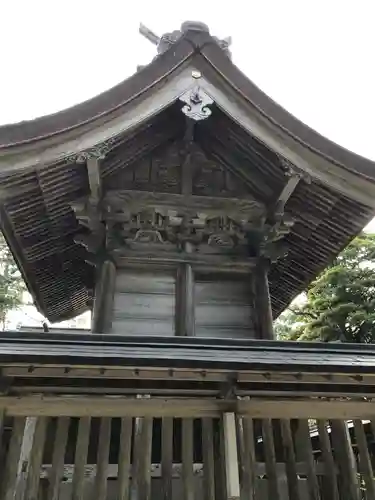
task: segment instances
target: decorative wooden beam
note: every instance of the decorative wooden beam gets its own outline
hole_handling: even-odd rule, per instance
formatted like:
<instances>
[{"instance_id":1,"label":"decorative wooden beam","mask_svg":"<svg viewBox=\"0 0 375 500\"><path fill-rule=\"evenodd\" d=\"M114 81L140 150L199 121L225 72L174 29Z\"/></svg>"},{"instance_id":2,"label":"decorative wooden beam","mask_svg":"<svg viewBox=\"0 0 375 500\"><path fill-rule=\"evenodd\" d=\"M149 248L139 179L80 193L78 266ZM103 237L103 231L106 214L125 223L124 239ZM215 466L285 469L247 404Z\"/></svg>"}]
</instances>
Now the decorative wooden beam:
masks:
<instances>
[{"instance_id":1,"label":"decorative wooden beam","mask_svg":"<svg viewBox=\"0 0 375 500\"><path fill-rule=\"evenodd\" d=\"M111 216L110 212L111 208L126 209L126 213L138 212L148 208L152 208L156 209L162 213L167 213L169 210L188 215L193 211L202 212L210 216L219 215L243 219L250 216L252 220L266 215L266 209L264 204L255 199L248 198L244 199L204 196L195 196L165 193L139 191L131 190L112 190L105 193L103 200L103 206L109 210L107 218L113 220L117 220L121 214L117 216ZM76 212L79 216L82 204L76 204Z\"/></svg>"},{"instance_id":2,"label":"decorative wooden beam","mask_svg":"<svg viewBox=\"0 0 375 500\"><path fill-rule=\"evenodd\" d=\"M281 191L275 204L274 210L274 214L277 218L283 216L286 204L294 192L301 180L303 180L310 184L311 180L310 176L299 169L294 165L284 158L280 158L281 165L285 171L285 174L288 179L285 185Z\"/></svg>"}]
</instances>

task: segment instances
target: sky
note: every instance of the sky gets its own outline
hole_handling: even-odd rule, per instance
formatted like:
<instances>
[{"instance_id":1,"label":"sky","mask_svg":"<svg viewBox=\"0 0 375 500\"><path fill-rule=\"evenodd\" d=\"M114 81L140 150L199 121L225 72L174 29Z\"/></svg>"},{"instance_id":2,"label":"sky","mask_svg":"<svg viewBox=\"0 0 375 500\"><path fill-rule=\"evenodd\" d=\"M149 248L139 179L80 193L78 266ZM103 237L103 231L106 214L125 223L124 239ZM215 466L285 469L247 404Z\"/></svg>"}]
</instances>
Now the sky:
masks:
<instances>
[{"instance_id":1,"label":"sky","mask_svg":"<svg viewBox=\"0 0 375 500\"><path fill-rule=\"evenodd\" d=\"M328 138L357 153L375 160L375 146L373 118L375 114L375 73L373 59L375 2L371 0L271 0L218 2L213 0L202 0L198 2L182 2L178 0L147 0L132 2L121 0L92 1L86 0L1 0L0 5L0 37L1 59L0 98L0 123L16 122L55 112L94 96L123 80L135 72L137 65L149 63L155 53L155 48L137 32L141 22L160 35L178 28L184 20L197 20L205 22L210 27L211 33L220 37L231 36L233 61L250 79L272 98L301 120ZM375 231L375 221L369 228Z\"/></svg>"}]
</instances>

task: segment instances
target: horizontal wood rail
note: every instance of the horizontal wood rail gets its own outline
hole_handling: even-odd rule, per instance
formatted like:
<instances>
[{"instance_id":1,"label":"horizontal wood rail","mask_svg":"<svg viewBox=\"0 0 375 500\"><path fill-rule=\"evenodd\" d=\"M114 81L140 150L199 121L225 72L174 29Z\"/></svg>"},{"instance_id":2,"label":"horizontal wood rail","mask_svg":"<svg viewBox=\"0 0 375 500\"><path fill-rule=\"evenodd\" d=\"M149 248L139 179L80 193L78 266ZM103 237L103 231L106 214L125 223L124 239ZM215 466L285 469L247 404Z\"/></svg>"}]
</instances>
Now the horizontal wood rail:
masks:
<instances>
[{"instance_id":1,"label":"horizontal wood rail","mask_svg":"<svg viewBox=\"0 0 375 500\"><path fill-rule=\"evenodd\" d=\"M188 416L197 418L206 417L218 417L227 411L235 411L237 415L255 418L301 418L366 419L375 417L375 401L362 399L344 400L310 398L302 399L260 399L256 398L244 400L204 398L162 398L156 397L141 399L132 397L48 396L22 396L20 397L0 397L0 410L9 416L36 416L113 417L174 417L179 418Z\"/></svg>"}]
</instances>

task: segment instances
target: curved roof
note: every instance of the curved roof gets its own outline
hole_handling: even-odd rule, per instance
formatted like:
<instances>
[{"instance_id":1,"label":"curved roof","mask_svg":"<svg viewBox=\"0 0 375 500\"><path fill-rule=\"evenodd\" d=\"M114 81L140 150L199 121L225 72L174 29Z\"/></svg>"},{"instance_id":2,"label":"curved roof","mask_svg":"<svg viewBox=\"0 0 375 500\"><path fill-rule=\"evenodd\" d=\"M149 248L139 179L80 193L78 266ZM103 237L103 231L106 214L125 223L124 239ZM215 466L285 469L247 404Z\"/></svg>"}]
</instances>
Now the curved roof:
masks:
<instances>
[{"instance_id":1,"label":"curved roof","mask_svg":"<svg viewBox=\"0 0 375 500\"><path fill-rule=\"evenodd\" d=\"M31 120L0 126L0 148L6 148L40 140L74 129L108 115L123 107L165 78L190 58L194 58L199 54L215 68L231 87L237 91L266 117L305 146L317 152L338 164L371 179L375 179L375 162L352 152L326 138L296 118L264 93L243 73L234 65L219 46L216 39L207 32L201 30L201 23L198 30L187 30L177 42L171 45L171 49L160 55L129 78L101 94L79 104L58 112ZM193 27L195 23L188 23Z\"/></svg>"},{"instance_id":2,"label":"curved roof","mask_svg":"<svg viewBox=\"0 0 375 500\"><path fill-rule=\"evenodd\" d=\"M1 225L27 283L41 311L53 321L75 315L87 308L88 292L93 282L93 268L88 265L82 248L73 242L79 228L70 204L89 194L89 184L86 166L66 161L69 155L111 136L116 137L113 148L124 157L135 159L168 145L180 131L173 104L183 90L182 81L194 69L201 73L203 82L216 104L215 123L201 125L200 140L206 154L231 167L237 162L252 165L265 186L261 197L268 199L267 183L274 184L275 193L280 187L280 154L307 172L314 180L312 187L303 184L288 203L291 212L297 214L307 205L312 209L289 242L295 251L272 269L270 276L275 315L281 311L371 218L375 209L375 163L343 148L323 137L290 114L266 95L235 66L213 36L204 27L190 23L183 28L179 37L166 51L125 81L94 98L60 112L32 120L0 127L0 167L2 198ZM103 179L111 176L115 167L105 160L101 174ZM228 149L236 149L236 159L226 157ZM232 140L225 149L220 149L228 138L228 130ZM319 247L312 251L311 242L318 238ZM163 131L158 134L149 132L152 127ZM311 262L306 262L306 256L311 256Z\"/></svg>"}]
</instances>

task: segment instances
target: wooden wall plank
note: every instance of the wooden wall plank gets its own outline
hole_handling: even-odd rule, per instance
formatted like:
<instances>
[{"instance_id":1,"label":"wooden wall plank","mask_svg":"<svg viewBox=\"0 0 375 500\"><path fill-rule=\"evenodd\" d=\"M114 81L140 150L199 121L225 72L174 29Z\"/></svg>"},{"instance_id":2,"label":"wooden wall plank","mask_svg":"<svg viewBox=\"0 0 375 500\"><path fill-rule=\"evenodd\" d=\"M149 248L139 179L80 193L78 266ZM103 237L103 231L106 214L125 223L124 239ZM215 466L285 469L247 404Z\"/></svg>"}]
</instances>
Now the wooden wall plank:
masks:
<instances>
[{"instance_id":1,"label":"wooden wall plank","mask_svg":"<svg viewBox=\"0 0 375 500\"><path fill-rule=\"evenodd\" d=\"M52 459L52 469L49 478L49 484L47 496L48 500L58 500L59 496L60 486L64 471L65 452L68 439L70 421L70 417L62 417L57 420L57 426Z\"/></svg>"},{"instance_id":2,"label":"wooden wall plank","mask_svg":"<svg viewBox=\"0 0 375 500\"><path fill-rule=\"evenodd\" d=\"M91 424L91 417L82 417L79 421L75 455L75 467L73 479L72 492L72 500L83 500L84 493L85 479L84 475L87 458Z\"/></svg>"},{"instance_id":3,"label":"wooden wall plank","mask_svg":"<svg viewBox=\"0 0 375 500\"><path fill-rule=\"evenodd\" d=\"M332 452L332 448L327 428L327 422L323 420L317 420L317 424L318 428L320 445L321 449L326 472L326 474L323 479L324 484L327 485L326 492L327 490L327 499L332 500L339 500L339 494L337 482L337 473L336 466Z\"/></svg>"},{"instance_id":4,"label":"wooden wall plank","mask_svg":"<svg viewBox=\"0 0 375 500\"><path fill-rule=\"evenodd\" d=\"M225 466L226 487L228 500L238 500L240 497L239 466L239 459L237 446L236 423L235 414L232 412L227 412L223 414L222 420L224 435Z\"/></svg>"},{"instance_id":5,"label":"wooden wall plank","mask_svg":"<svg viewBox=\"0 0 375 500\"><path fill-rule=\"evenodd\" d=\"M184 500L194 500L194 475L193 464L194 460L193 451L193 418L183 418L182 421L182 461L183 467L182 471L183 477L183 482Z\"/></svg>"},{"instance_id":6,"label":"wooden wall plank","mask_svg":"<svg viewBox=\"0 0 375 500\"><path fill-rule=\"evenodd\" d=\"M346 500L359 500L360 496L359 484L358 483L356 462L354 457L351 440L346 421L340 420L331 420L330 424L334 449L334 455L340 471L340 483L342 487L341 491L345 494Z\"/></svg>"},{"instance_id":7,"label":"wooden wall plank","mask_svg":"<svg viewBox=\"0 0 375 500\"><path fill-rule=\"evenodd\" d=\"M111 435L111 425L112 419L108 418L103 418L100 423L99 440L98 445L97 466L95 482L95 494L97 500L106 500L107 492L107 480L109 456L110 445Z\"/></svg>"},{"instance_id":8,"label":"wooden wall plank","mask_svg":"<svg viewBox=\"0 0 375 500\"><path fill-rule=\"evenodd\" d=\"M299 491L299 481L297 472L296 459L293 438L291 430L291 425L290 420L285 419L281 419L280 422L282 441L284 453L286 468L286 472L288 484L289 500L300 500Z\"/></svg>"},{"instance_id":9,"label":"wooden wall plank","mask_svg":"<svg viewBox=\"0 0 375 500\"><path fill-rule=\"evenodd\" d=\"M262 429L264 448L265 457L266 469L268 488L268 496L269 500L281 500L279 488L278 483L278 478L276 465L276 461L274 441L272 421L271 419L262 419Z\"/></svg>"},{"instance_id":10,"label":"wooden wall plank","mask_svg":"<svg viewBox=\"0 0 375 500\"><path fill-rule=\"evenodd\" d=\"M215 500L215 474L214 459L213 436L213 422L211 418L202 418L202 441L203 455L204 477L204 500Z\"/></svg>"},{"instance_id":11,"label":"wooden wall plank","mask_svg":"<svg viewBox=\"0 0 375 500\"><path fill-rule=\"evenodd\" d=\"M37 500L39 491L40 474L43 461L43 457L48 419L47 417L39 417L36 422L35 429L30 457L25 494L24 496L25 500Z\"/></svg>"},{"instance_id":12,"label":"wooden wall plank","mask_svg":"<svg viewBox=\"0 0 375 500\"><path fill-rule=\"evenodd\" d=\"M133 425L132 424L132 418L128 417L121 418L121 425L120 446L118 464L118 491L117 495L118 500L129 500L130 469L131 453L131 442Z\"/></svg>"},{"instance_id":13,"label":"wooden wall plank","mask_svg":"<svg viewBox=\"0 0 375 500\"><path fill-rule=\"evenodd\" d=\"M162 439L161 450L162 458L161 456L162 479L162 498L165 500L172 500L172 475L173 453L173 418L167 417L162 418Z\"/></svg>"},{"instance_id":14,"label":"wooden wall plank","mask_svg":"<svg viewBox=\"0 0 375 500\"><path fill-rule=\"evenodd\" d=\"M355 437L359 451L359 464L361 472L365 483L366 493L371 499L375 499L375 489L373 469L369 453L368 445L369 446L364 430L362 420L354 420Z\"/></svg>"}]
</instances>

